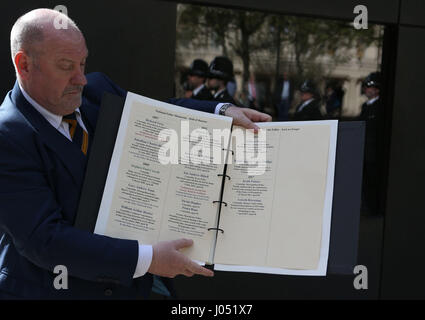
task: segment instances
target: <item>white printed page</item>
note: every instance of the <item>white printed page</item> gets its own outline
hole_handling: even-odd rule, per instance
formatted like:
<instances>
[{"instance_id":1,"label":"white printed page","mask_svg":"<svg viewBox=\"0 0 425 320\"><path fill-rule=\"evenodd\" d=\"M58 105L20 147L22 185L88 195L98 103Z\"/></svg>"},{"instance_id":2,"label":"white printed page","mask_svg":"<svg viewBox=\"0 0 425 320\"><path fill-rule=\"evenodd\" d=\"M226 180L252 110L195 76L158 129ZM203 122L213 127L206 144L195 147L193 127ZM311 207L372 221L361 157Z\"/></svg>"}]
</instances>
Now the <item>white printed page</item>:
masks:
<instances>
[{"instance_id":1,"label":"white printed page","mask_svg":"<svg viewBox=\"0 0 425 320\"><path fill-rule=\"evenodd\" d=\"M325 121L294 122L258 124L266 133L265 153L266 157L265 167L259 164L243 165L234 163L228 166L227 173L232 179L226 182L223 200L227 203L227 207L223 207L220 218L220 226L225 232L218 237L214 261L216 270L257 272L281 274L320 275L326 274L329 243L337 126L337 121ZM248 172L248 168L255 169Z\"/></svg>"},{"instance_id":2,"label":"white printed page","mask_svg":"<svg viewBox=\"0 0 425 320\"><path fill-rule=\"evenodd\" d=\"M211 255L211 247L215 233L207 229L216 226L217 212L217 204L213 203L220 195L221 179L218 175L224 170L224 160L215 165L212 160L213 148L207 153L213 142L212 136L213 130L228 130L227 140L230 134L231 118L206 113L175 106L140 96L132 93L128 93L111 162L95 229L95 233L121 238L138 240L142 244L154 244L160 241L186 238L194 240L194 245L184 251L190 258L203 262L208 262ZM164 137L161 142L159 136Z\"/></svg>"}]
</instances>

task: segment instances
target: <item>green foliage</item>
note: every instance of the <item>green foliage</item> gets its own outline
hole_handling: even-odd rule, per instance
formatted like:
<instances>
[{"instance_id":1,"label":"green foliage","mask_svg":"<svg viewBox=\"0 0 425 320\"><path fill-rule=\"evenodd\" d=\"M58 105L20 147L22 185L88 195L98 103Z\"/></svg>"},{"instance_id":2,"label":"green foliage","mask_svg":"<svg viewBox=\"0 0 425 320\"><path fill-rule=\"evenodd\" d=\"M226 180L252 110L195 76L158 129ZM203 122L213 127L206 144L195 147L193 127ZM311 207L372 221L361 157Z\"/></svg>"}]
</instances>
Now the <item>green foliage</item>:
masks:
<instances>
[{"instance_id":1,"label":"green foliage","mask_svg":"<svg viewBox=\"0 0 425 320\"><path fill-rule=\"evenodd\" d=\"M243 67L243 79L244 85L248 81L252 60L256 53L264 53L276 61L273 70L278 77L280 70L280 60L289 54L295 62L296 70L292 70L300 79L307 76L315 78L320 74L330 74L332 66L346 62L352 58L354 49L358 59L362 58L363 51L372 44L377 44L381 36L379 28L371 26L366 30L356 30L349 22L270 14L260 12L236 10L202 6L188 5L179 5L178 30L178 40L183 46L206 47L211 44L221 47L223 55L240 57ZM328 57L327 70L322 66L320 58Z\"/></svg>"}]
</instances>

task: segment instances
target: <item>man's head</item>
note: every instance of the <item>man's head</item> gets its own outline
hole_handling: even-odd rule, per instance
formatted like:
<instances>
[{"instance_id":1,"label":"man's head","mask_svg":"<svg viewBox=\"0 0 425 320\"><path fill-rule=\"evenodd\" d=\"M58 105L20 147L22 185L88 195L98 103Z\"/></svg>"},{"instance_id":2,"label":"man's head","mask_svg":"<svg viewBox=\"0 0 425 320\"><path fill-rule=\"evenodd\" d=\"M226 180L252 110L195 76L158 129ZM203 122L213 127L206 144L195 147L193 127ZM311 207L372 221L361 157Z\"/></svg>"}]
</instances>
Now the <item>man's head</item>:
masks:
<instances>
[{"instance_id":1,"label":"man's head","mask_svg":"<svg viewBox=\"0 0 425 320\"><path fill-rule=\"evenodd\" d=\"M307 81L304 81L299 90L300 92L300 97L302 102L304 102L308 100L313 99L317 93L316 85L311 81L309 80L305 80Z\"/></svg>"},{"instance_id":2,"label":"man's head","mask_svg":"<svg viewBox=\"0 0 425 320\"><path fill-rule=\"evenodd\" d=\"M193 90L204 84L208 73L208 63L201 59L195 59L192 63L189 69L188 76L188 85L190 90Z\"/></svg>"},{"instance_id":3,"label":"man's head","mask_svg":"<svg viewBox=\"0 0 425 320\"><path fill-rule=\"evenodd\" d=\"M59 115L68 115L81 105L82 89L87 82L84 75L85 63L88 53L84 37L74 22L65 15L57 11L48 9L36 9L25 14L16 21L11 32L11 53L18 80L26 92L37 102L52 113ZM66 29L58 29L57 19L68 22L60 26L66 26Z\"/></svg>"},{"instance_id":4,"label":"man's head","mask_svg":"<svg viewBox=\"0 0 425 320\"><path fill-rule=\"evenodd\" d=\"M217 57L210 63L209 68L208 83L208 87L214 90L219 90L225 88L228 81L229 81L234 77L233 68L233 64L231 60L223 56L219 56L221 57Z\"/></svg>"},{"instance_id":5,"label":"man's head","mask_svg":"<svg viewBox=\"0 0 425 320\"><path fill-rule=\"evenodd\" d=\"M373 72L367 76L363 83L363 87L364 93L367 97L369 100L379 96L380 95L381 77L379 72Z\"/></svg>"}]
</instances>

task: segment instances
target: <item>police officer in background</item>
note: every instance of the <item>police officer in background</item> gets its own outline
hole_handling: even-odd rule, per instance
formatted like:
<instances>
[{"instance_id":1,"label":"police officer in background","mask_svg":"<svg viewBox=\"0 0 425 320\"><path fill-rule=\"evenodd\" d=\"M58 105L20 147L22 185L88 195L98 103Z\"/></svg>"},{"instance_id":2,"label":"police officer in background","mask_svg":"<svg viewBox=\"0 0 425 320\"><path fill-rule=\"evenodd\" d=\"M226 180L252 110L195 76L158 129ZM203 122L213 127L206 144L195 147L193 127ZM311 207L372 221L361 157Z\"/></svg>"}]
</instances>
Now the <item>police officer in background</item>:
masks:
<instances>
[{"instance_id":1,"label":"police officer in background","mask_svg":"<svg viewBox=\"0 0 425 320\"><path fill-rule=\"evenodd\" d=\"M208 83L208 87L214 92L213 99L215 101L225 102L230 103L234 105L238 105L233 98L229 93L226 86L228 82L234 77L233 68L233 64L231 60L223 56L219 56L212 61L209 66Z\"/></svg>"},{"instance_id":2,"label":"police officer in background","mask_svg":"<svg viewBox=\"0 0 425 320\"><path fill-rule=\"evenodd\" d=\"M213 96L205 84L206 79L208 74L208 63L201 59L195 59L190 66L188 72L187 81L187 85L188 89L192 91L192 95L191 98L201 100L213 100Z\"/></svg>"},{"instance_id":3,"label":"police officer in background","mask_svg":"<svg viewBox=\"0 0 425 320\"><path fill-rule=\"evenodd\" d=\"M366 121L371 120L375 118L379 110L380 106L380 102L379 98L380 98L381 77L379 72L374 72L369 74L363 82L362 86L363 92L366 96L368 100L362 105L361 112L359 118Z\"/></svg>"},{"instance_id":4,"label":"police officer in background","mask_svg":"<svg viewBox=\"0 0 425 320\"><path fill-rule=\"evenodd\" d=\"M363 92L366 96L368 100L362 105L359 119L366 122L365 152L366 162L375 162L378 150L377 149L377 135L379 130L378 126L380 125L378 114L382 113L380 95L381 85L381 77L379 72L373 72L367 76L362 85Z\"/></svg>"},{"instance_id":5,"label":"police officer in background","mask_svg":"<svg viewBox=\"0 0 425 320\"><path fill-rule=\"evenodd\" d=\"M293 116L294 121L319 120L323 120L323 116L320 110L321 104L320 97L315 84L311 80L306 80L299 89L301 96L301 103L297 107L295 112Z\"/></svg>"},{"instance_id":6,"label":"police officer in background","mask_svg":"<svg viewBox=\"0 0 425 320\"><path fill-rule=\"evenodd\" d=\"M378 214L380 179L381 162L378 158L382 153L382 143L377 143L384 138L380 136L383 132L383 118L379 115L383 112L380 97L381 86L382 82L380 72L373 72L367 76L362 85L362 90L368 100L362 105L359 120L363 120L366 124L365 143L365 147L363 183L363 192L362 211L367 214Z\"/></svg>"}]
</instances>

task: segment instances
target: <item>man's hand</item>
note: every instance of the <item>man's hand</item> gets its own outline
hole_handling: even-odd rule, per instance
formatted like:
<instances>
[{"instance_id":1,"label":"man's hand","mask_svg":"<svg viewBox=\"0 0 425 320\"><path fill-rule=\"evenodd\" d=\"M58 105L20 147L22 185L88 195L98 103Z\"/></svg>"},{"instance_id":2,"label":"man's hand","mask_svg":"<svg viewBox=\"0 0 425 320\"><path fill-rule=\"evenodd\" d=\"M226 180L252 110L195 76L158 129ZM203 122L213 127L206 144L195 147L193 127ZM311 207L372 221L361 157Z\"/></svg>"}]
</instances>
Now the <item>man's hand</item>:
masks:
<instances>
[{"instance_id":1,"label":"man's hand","mask_svg":"<svg viewBox=\"0 0 425 320\"><path fill-rule=\"evenodd\" d=\"M273 119L270 115L263 113L257 111L249 108L242 108L235 106L231 106L225 111L225 115L233 118L233 124L243 127L247 129L254 129L254 132L257 133L259 129L259 127L253 123L255 122L269 122Z\"/></svg>"},{"instance_id":2,"label":"man's hand","mask_svg":"<svg viewBox=\"0 0 425 320\"><path fill-rule=\"evenodd\" d=\"M151 264L148 272L155 275L173 278L178 275L182 274L188 277L190 277L196 274L211 277L215 274L212 271L201 266L189 259L182 253L178 250L193 245L193 240L183 239L178 239L180 240L160 242L153 246L153 255Z\"/></svg>"}]
</instances>

